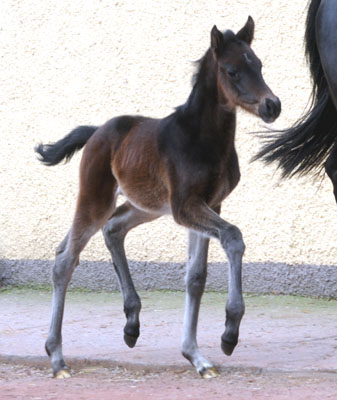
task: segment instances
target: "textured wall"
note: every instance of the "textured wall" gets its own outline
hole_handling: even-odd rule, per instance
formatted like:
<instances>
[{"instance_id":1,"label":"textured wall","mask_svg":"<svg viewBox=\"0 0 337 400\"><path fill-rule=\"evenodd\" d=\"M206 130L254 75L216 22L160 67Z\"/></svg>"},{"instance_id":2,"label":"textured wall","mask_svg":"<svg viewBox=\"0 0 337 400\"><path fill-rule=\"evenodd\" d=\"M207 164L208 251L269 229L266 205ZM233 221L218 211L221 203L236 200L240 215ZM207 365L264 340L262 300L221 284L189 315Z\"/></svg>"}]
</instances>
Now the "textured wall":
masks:
<instances>
[{"instance_id":1,"label":"textured wall","mask_svg":"<svg viewBox=\"0 0 337 400\"><path fill-rule=\"evenodd\" d=\"M191 62L201 57L209 45L209 33L214 23L221 29L239 30L250 13L256 21L256 33L253 48L264 63L264 76L271 88L282 100L283 112L273 127L287 127L304 111L310 92L310 84L303 54L303 34L306 11L306 1L192 0L188 1L168 0L101 1L67 0L60 1L2 0L0 7L1 23L1 59L0 104L1 110L0 185L0 259L53 259L55 248L66 232L71 222L76 199L79 155L69 164L48 169L37 162L33 150L35 143L56 141L78 124L100 124L113 116L138 113L158 117L167 115L176 106L184 102L191 88L190 81L194 68ZM241 111L238 115L237 143L242 175L240 185L223 204L222 216L241 227L247 247L245 262L269 262L335 264L337 256L336 241L337 234L336 209L328 179L314 181L312 177L281 182L273 167L266 167L259 163L248 162L259 147L259 138L247 132L263 129L263 122ZM186 260L185 230L175 226L168 216L136 229L127 237L127 252L131 260L177 262ZM83 252L82 259L101 261L110 259L99 233ZM220 247L215 241L211 246L210 260L216 262L226 259Z\"/></svg>"}]
</instances>

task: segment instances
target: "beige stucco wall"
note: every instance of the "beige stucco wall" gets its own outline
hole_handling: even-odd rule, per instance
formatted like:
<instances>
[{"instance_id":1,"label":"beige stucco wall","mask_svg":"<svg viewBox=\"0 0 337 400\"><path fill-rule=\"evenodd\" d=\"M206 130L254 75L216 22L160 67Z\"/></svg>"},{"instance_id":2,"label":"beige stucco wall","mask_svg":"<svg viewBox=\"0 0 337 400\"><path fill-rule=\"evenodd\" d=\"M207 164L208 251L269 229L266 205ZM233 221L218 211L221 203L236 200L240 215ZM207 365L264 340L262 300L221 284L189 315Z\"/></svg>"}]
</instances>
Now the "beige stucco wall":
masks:
<instances>
[{"instance_id":1,"label":"beige stucco wall","mask_svg":"<svg viewBox=\"0 0 337 400\"><path fill-rule=\"evenodd\" d=\"M245 22L248 15L252 15L256 23L256 33L253 47L264 64L264 75L272 90L282 99L283 113L273 127L287 127L300 115L306 104L311 89L303 54L303 35L306 1L242 0L165 0L103 1L66 0L58 1L2 0L0 5L1 25L0 37L1 59L0 102L1 111L0 156L0 259L52 259L55 248L66 232L71 222L76 198L79 154L68 165L46 168L37 162L33 149L35 143L57 141L78 124L100 124L113 116L138 113L158 117L167 115L176 106L184 102L191 88L190 82L194 67L191 62L201 57L209 45L209 33L214 23L222 30L229 28L237 31ZM328 179L314 182L311 177L280 182L273 167L265 167L261 162L249 163L251 157L259 147L259 138L246 132L262 129L263 125L256 117L240 112L238 116L237 143L242 175L240 185L223 204L222 216L241 227L247 245L245 261L335 264L337 259L336 237L337 229L336 209ZM132 260L185 261L186 247L186 231L176 226L168 216L136 229L127 237L127 254ZM84 251L81 259L106 260L110 257L99 233ZM213 242L210 252L210 261L223 261L225 257L219 245Z\"/></svg>"}]
</instances>

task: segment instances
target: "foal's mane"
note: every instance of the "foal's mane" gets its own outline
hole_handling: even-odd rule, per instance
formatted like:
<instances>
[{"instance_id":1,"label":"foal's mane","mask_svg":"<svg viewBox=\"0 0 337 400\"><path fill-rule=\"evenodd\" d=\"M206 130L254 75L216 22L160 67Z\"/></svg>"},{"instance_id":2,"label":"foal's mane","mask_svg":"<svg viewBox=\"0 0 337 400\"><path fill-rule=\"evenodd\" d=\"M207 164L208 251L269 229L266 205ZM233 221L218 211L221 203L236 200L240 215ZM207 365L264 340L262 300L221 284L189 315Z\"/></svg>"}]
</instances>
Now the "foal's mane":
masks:
<instances>
[{"instance_id":1,"label":"foal's mane","mask_svg":"<svg viewBox=\"0 0 337 400\"><path fill-rule=\"evenodd\" d=\"M316 42L316 29L315 24L317 12L322 0L311 0L307 14L305 36L305 53L309 65L313 87L309 109L293 126L288 129L282 130L272 130L273 135L264 137L266 141L264 146L260 151L253 159L254 160L261 158L268 164L276 161L279 167L282 171L282 178L295 176L295 174L304 175L311 171L316 171L317 175L321 173L324 163L337 140L337 112L330 97L328 84L325 78Z\"/></svg>"},{"instance_id":2,"label":"foal's mane","mask_svg":"<svg viewBox=\"0 0 337 400\"><path fill-rule=\"evenodd\" d=\"M176 112L178 117L181 117L189 115L198 113L202 104L202 100L207 93L216 96L216 83L212 79L211 71L209 65L212 61L213 57L211 48L209 48L201 58L193 63L195 65L196 69L192 77L192 90L186 102L182 105L176 107Z\"/></svg>"},{"instance_id":3,"label":"foal's mane","mask_svg":"<svg viewBox=\"0 0 337 400\"><path fill-rule=\"evenodd\" d=\"M209 48L201 58L193 62L196 68L196 70L192 77L192 86L193 86L197 83L201 83L206 82L207 76L207 63L209 62L209 58L212 57L211 48Z\"/></svg>"}]
</instances>

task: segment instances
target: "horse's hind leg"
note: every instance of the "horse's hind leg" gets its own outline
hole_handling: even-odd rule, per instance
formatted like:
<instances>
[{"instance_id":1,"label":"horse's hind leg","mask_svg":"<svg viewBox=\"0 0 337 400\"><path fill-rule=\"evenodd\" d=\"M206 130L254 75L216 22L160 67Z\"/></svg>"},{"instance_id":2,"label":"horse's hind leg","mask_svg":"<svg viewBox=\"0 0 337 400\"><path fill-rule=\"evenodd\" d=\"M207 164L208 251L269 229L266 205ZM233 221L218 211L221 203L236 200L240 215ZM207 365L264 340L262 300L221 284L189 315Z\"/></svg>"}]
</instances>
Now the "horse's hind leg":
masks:
<instances>
[{"instance_id":1,"label":"horse's hind leg","mask_svg":"<svg viewBox=\"0 0 337 400\"><path fill-rule=\"evenodd\" d=\"M135 208L128 201L116 209L113 215L103 228L105 242L111 254L114 266L120 285L123 296L124 304L124 310L127 320L124 330L124 341L130 347L134 347L139 336L139 315L141 308L141 301L135 289L130 273L124 247L124 239L129 230L141 224L158 218L158 215L154 215L146 213Z\"/></svg>"},{"instance_id":2,"label":"horse's hind leg","mask_svg":"<svg viewBox=\"0 0 337 400\"><path fill-rule=\"evenodd\" d=\"M336 46L337 34L335 19L333 16L335 16L337 11L337 5L335 0L326 0L321 2L321 3L316 16L316 36L317 46L325 77L328 84L331 100L335 108L335 119L337 119L337 54L334 50ZM325 170L332 182L334 190L334 195L337 203L337 146L336 143L325 163Z\"/></svg>"},{"instance_id":3,"label":"horse's hind leg","mask_svg":"<svg viewBox=\"0 0 337 400\"><path fill-rule=\"evenodd\" d=\"M196 337L199 311L201 299L204 290L207 272L207 259L209 239L189 230L189 259L187 264L186 285L186 295L182 345L182 355L189 360L203 378L209 378L217 376L218 372L212 364L201 355L198 346Z\"/></svg>"}]
</instances>

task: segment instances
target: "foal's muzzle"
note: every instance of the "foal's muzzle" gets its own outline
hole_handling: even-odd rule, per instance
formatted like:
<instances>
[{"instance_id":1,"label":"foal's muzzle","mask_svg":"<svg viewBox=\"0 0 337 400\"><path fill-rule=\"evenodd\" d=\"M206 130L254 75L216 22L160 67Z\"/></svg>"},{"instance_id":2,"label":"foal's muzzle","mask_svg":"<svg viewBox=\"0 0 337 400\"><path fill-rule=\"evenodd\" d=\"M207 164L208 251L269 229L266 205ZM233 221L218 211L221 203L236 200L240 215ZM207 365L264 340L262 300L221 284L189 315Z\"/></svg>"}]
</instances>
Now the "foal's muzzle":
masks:
<instances>
[{"instance_id":1,"label":"foal's muzzle","mask_svg":"<svg viewBox=\"0 0 337 400\"><path fill-rule=\"evenodd\" d=\"M268 97L264 99L264 101L260 104L258 109L259 115L263 120L264 122L269 123L273 122L280 115L281 109L281 103L278 97L274 96L269 98Z\"/></svg>"}]
</instances>

